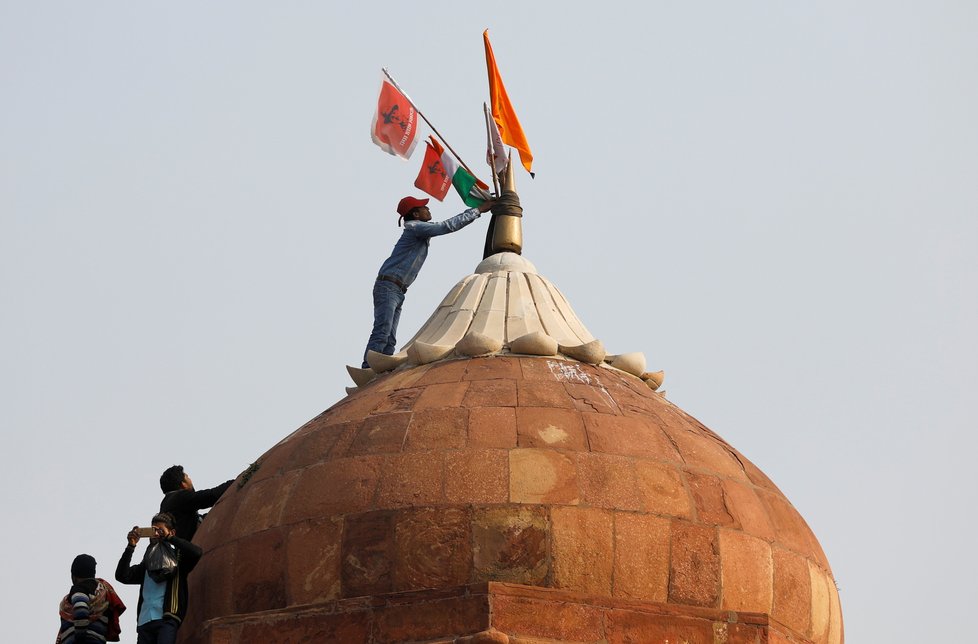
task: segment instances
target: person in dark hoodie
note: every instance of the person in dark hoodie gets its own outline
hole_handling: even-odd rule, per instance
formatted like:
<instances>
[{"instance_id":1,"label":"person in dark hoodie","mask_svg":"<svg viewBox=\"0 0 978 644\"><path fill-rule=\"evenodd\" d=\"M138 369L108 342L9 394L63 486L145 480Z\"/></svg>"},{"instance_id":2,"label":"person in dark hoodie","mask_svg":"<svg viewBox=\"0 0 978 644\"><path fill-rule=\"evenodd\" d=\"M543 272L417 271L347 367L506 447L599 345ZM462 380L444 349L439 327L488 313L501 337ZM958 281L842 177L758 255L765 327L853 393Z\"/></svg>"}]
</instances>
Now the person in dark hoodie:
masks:
<instances>
[{"instance_id":1,"label":"person in dark hoodie","mask_svg":"<svg viewBox=\"0 0 978 644\"><path fill-rule=\"evenodd\" d=\"M152 526L157 536L150 538L150 547L139 564L131 565L131 561L136 545L140 539L139 528L134 526L127 536L128 543L118 563L115 575L116 580L124 584L140 585L139 597L137 607L137 644L175 644L177 632L187 611L188 603L187 576L197 564L202 555L201 548L187 540L177 536L175 519L168 513L159 513L152 518ZM155 545L171 545L175 551L176 565L170 569L155 570L150 555Z\"/></svg>"},{"instance_id":2,"label":"person in dark hoodie","mask_svg":"<svg viewBox=\"0 0 978 644\"><path fill-rule=\"evenodd\" d=\"M56 644L100 644L107 641L119 641L120 632L119 617L127 608L108 581L96 577L96 560L89 554L80 554L73 560L70 571L72 586L58 607L61 622Z\"/></svg>"},{"instance_id":3,"label":"person in dark hoodie","mask_svg":"<svg viewBox=\"0 0 978 644\"><path fill-rule=\"evenodd\" d=\"M191 542L203 517L197 511L212 507L232 483L233 479L211 489L195 490L193 482L181 465L173 465L165 470L160 478L160 485L164 495L160 505L160 512L166 512L175 516L177 534Z\"/></svg>"}]
</instances>

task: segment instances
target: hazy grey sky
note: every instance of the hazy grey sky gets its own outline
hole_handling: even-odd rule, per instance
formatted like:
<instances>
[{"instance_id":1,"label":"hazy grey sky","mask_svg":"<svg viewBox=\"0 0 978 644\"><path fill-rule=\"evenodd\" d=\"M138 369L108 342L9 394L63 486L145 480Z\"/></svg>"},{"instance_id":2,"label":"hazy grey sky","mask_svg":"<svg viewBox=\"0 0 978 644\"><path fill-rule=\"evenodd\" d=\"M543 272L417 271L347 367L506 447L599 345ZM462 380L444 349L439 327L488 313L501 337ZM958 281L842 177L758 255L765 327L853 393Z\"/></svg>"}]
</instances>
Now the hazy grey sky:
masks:
<instances>
[{"instance_id":1,"label":"hazy grey sky","mask_svg":"<svg viewBox=\"0 0 978 644\"><path fill-rule=\"evenodd\" d=\"M976 508L974 393L978 346L978 6L972 2L644 2L398 3L252 2L162 3L0 1L0 420L7 443L2 483L3 604L17 610L3 628L10 641L44 641L57 631L56 603L67 589L72 556L89 551L110 579L130 526L147 522L159 503L158 475L165 466L182 462L201 487L231 478L295 428L341 398L370 330L372 280L398 234L394 206L412 187L422 154L402 163L371 145L368 132L382 67L386 65L468 163L478 164L484 153L482 103L487 97L481 31L489 27L498 64L534 152L537 178L517 177L525 212L525 256L566 294L582 321L612 352L645 351L651 369L665 369L668 397L739 448L777 483L811 525L835 570L849 642L965 641L973 630ZM480 261L486 224L438 240L406 303L400 334L407 341L450 288ZM123 642L134 642L136 587L128 587ZM463 204L453 194L432 209L437 220L460 212Z\"/></svg>"}]
</instances>

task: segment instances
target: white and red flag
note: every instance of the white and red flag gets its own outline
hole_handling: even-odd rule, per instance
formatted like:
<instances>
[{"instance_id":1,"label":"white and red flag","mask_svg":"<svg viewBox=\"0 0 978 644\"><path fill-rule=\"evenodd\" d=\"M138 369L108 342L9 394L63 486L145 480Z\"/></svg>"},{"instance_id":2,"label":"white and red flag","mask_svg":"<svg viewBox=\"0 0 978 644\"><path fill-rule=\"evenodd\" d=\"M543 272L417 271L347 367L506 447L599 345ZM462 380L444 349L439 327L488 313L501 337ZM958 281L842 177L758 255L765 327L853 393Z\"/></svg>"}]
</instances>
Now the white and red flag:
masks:
<instances>
[{"instance_id":1,"label":"white and red flag","mask_svg":"<svg viewBox=\"0 0 978 644\"><path fill-rule=\"evenodd\" d=\"M426 143L425 158L414 185L442 202L450 187L454 186L462 199L469 207L475 207L490 198L487 185L481 182L463 167L459 165L435 137L431 136Z\"/></svg>"},{"instance_id":2,"label":"white and red flag","mask_svg":"<svg viewBox=\"0 0 978 644\"><path fill-rule=\"evenodd\" d=\"M371 135L373 142L386 152L404 159L409 159L417 143L418 123L418 112L409 100L386 76L382 82L376 110L371 127Z\"/></svg>"},{"instance_id":3,"label":"white and red flag","mask_svg":"<svg viewBox=\"0 0 978 644\"><path fill-rule=\"evenodd\" d=\"M494 118L488 115L488 108L484 103L484 110L487 114L487 162L497 175L503 172L506 168L508 160L503 141Z\"/></svg>"}]
</instances>

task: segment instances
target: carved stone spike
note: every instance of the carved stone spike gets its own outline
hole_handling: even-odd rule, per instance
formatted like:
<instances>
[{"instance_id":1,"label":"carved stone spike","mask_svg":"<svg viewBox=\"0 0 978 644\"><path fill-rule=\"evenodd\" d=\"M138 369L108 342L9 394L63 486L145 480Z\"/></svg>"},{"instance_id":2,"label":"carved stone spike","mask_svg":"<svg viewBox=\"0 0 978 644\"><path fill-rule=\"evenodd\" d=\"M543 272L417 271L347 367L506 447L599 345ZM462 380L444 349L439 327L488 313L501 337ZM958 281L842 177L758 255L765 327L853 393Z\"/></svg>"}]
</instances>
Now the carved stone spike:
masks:
<instances>
[{"instance_id":1,"label":"carved stone spike","mask_svg":"<svg viewBox=\"0 0 978 644\"><path fill-rule=\"evenodd\" d=\"M522 336L514 340L510 344L510 352L529 355L552 356L556 354L559 346L554 338L540 331L536 331Z\"/></svg>"},{"instance_id":2,"label":"carved stone spike","mask_svg":"<svg viewBox=\"0 0 978 644\"><path fill-rule=\"evenodd\" d=\"M416 341L408 347L407 352L408 358L420 365L436 361L446 357L454 350L454 347L449 345L434 345L422 342Z\"/></svg>"},{"instance_id":3,"label":"carved stone spike","mask_svg":"<svg viewBox=\"0 0 978 644\"><path fill-rule=\"evenodd\" d=\"M495 353L501 350L502 346L501 340L492 337L475 331L469 331L455 347L459 354L467 356L477 356Z\"/></svg>"},{"instance_id":4,"label":"carved stone spike","mask_svg":"<svg viewBox=\"0 0 978 644\"><path fill-rule=\"evenodd\" d=\"M345 390L348 396L358 391L358 387L345 387Z\"/></svg>"},{"instance_id":5,"label":"carved stone spike","mask_svg":"<svg viewBox=\"0 0 978 644\"><path fill-rule=\"evenodd\" d=\"M382 373L392 370L409 360L407 354L403 352L393 355L389 355L373 351L368 349L367 356L367 360L368 364L375 373Z\"/></svg>"},{"instance_id":6,"label":"carved stone spike","mask_svg":"<svg viewBox=\"0 0 978 644\"><path fill-rule=\"evenodd\" d=\"M347 365L346 368L351 378L358 387L366 385L376 377L376 373L371 369L365 369L354 367Z\"/></svg>"},{"instance_id":7,"label":"carved stone spike","mask_svg":"<svg viewBox=\"0 0 978 644\"><path fill-rule=\"evenodd\" d=\"M567 356L585 363L592 364L599 364L605 359L606 353L603 344L600 340L594 340L585 344L574 346L559 345L558 348L560 352Z\"/></svg>"},{"instance_id":8,"label":"carved stone spike","mask_svg":"<svg viewBox=\"0 0 978 644\"><path fill-rule=\"evenodd\" d=\"M646 364L644 353L638 352L616 355L609 360L609 364L613 367L639 377L645 372Z\"/></svg>"}]
</instances>

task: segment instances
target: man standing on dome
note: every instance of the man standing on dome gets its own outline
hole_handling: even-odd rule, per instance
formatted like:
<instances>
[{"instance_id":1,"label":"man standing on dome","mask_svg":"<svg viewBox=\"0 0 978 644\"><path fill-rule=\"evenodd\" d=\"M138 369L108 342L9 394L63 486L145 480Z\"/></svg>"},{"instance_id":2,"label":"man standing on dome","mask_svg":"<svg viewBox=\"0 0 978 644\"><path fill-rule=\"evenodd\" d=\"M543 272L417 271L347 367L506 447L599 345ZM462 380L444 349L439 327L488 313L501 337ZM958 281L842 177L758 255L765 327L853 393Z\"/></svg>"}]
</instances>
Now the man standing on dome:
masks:
<instances>
[{"instance_id":1,"label":"man standing on dome","mask_svg":"<svg viewBox=\"0 0 978 644\"><path fill-rule=\"evenodd\" d=\"M365 350L362 367L368 369L367 352L371 350L392 356L396 347L396 333L405 293L416 278L426 259L431 237L452 233L470 224L493 206L495 202L488 200L455 216L440 222L432 222L430 211L427 206L429 199L419 199L410 196L402 198L396 208L399 215L398 225L404 219L404 229L390 256L382 265L373 288L374 318L373 328Z\"/></svg>"}]
</instances>

